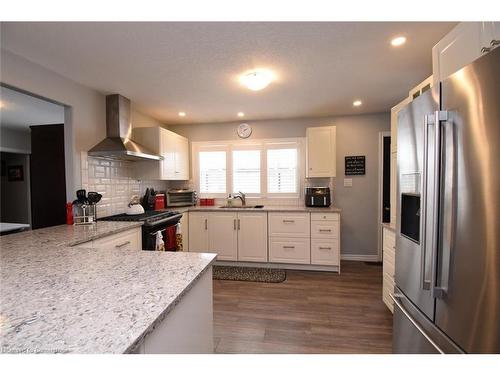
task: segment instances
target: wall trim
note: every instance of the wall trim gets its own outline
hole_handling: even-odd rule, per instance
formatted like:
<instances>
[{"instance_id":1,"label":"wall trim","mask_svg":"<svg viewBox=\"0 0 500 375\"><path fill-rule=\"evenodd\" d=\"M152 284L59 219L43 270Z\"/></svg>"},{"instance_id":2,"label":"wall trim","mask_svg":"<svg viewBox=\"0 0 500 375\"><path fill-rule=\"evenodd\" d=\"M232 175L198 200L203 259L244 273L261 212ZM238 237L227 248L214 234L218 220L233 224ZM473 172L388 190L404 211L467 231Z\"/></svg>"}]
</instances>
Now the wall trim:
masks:
<instances>
[{"instance_id":1,"label":"wall trim","mask_svg":"<svg viewBox=\"0 0 500 375\"><path fill-rule=\"evenodd\" d=\"M352 261L374 262L380 262L379 258L377 254L370 255L362 254L341 254L341 260Z\"/></svg>"}]
</instances>

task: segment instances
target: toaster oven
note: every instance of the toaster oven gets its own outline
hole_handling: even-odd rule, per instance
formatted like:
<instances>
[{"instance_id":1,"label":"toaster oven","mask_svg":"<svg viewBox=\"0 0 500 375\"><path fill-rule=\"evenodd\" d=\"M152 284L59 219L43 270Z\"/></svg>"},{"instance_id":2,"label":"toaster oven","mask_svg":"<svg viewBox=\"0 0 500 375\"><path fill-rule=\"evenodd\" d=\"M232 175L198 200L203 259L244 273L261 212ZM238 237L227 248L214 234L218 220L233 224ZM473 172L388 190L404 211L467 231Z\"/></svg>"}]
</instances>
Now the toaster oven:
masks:
<instances>
[{"instance_id":1,"label":"toaster oven","mask_svg":"<svg viewBox=\"0 0 500 375\"><path fill-rule=\"evenodd\" d=\"M172 189L167 192L167 207L191 206L196 205L197 201L197 195L196 191L187 189Z\"/></svg>"}]
</instances>

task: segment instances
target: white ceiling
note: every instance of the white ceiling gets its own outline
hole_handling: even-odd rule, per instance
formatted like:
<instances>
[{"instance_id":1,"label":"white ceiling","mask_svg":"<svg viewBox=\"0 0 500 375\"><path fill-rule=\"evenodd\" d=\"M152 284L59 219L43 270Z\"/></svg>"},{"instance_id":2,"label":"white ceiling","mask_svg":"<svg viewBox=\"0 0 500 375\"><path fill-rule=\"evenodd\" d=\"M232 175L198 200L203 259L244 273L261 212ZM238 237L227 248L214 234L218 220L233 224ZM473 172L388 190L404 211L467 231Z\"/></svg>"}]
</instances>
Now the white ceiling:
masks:
<instances>
[{"instance_id":1,"label":"white ceiling","mask_svg":"<svg viewBox=\"0 0 500 375\"><path fill-rule=\"evenodd\" d=\"M11 89L2 86L0 89L0 100L1 104L0 113L0 127L18 130L28 130L30 125L36 125L59 124L64 123L64 107Z\"/></svg>"},{"instance_id":2,"label":"white ceiling","mask_svg":"<svg viewBox=\"0 0 500 375\"><path fill-rule=\"evenodd\" d=\"M235 120L237 112L244 111L247 119L263 119L336 115L387 111L407 94L410 89L431 74L431 47L453 27L455 23L392 23L388 22L260 23L175 23L169 22L147 23L49 23L3 23L1 37L2 47L85 85L106 93L119 93L130 98L138 109L166 123L214 122ZM252 92L242 87L237 81L238 74L255 67L273 68L279 79L261 92ZM408 39L407 45L399 48L390 47L390 38L404 34ZM363 107L353 108L353 99L362 99ZM178 111L187 111L187 117L182 119L177 116Z\"/></svg>"}]
</instances>

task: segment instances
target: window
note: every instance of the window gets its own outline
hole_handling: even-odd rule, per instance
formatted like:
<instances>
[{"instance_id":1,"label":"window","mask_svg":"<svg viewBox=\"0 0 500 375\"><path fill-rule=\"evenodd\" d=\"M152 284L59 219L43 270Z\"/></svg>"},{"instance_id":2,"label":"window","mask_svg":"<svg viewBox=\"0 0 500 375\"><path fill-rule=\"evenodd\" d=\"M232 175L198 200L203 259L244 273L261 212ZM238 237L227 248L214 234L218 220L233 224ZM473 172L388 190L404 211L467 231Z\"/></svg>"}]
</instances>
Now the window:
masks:
<instances>
[{"instance_id":1,"label":"window","mask_svg":"<svg viewBox=\"0 0 500 375\"><path fill-rule=\"evenodd\" d=\"M288 148L284 149L267 149L267 193L297 193L298 188L297 185L297 148Z\"/></svg>"},{"instance_id":2,"label":"window","mask_svg":"<svg viewBox=\"0 0 500 375\"><path fill-rule=\"evenodd\" d=\"M260 193L261 187L260 154L260 150L237 150L232 152L233 166L232 175L233 173L233 192L256 193Z\"/></svg>"},{"instance_id":3,"label":"window","mask_svg":"<svg viewBox=\"0 0 500 375\"><path fill-rule=\"evenodd\" d=\"M251 197L266 198L270 197L299 198L301 190L301 182L305 178L304 173L305 156L304 151L304 138L288 138L282 139L229 141L192 142L194 184L201 197L209 197L226 198L228 194L240 191Z\"/></svg>"},{"instance_id":4,"label":"window","mask_svg":"<svg viewBox=\"0 0 500 375\"><path fill-rule=\"evenodd\" d=\"M226 151L201 151L199 154L199 188L200 193L226 193Z\"/></svg>"}]
</instances>

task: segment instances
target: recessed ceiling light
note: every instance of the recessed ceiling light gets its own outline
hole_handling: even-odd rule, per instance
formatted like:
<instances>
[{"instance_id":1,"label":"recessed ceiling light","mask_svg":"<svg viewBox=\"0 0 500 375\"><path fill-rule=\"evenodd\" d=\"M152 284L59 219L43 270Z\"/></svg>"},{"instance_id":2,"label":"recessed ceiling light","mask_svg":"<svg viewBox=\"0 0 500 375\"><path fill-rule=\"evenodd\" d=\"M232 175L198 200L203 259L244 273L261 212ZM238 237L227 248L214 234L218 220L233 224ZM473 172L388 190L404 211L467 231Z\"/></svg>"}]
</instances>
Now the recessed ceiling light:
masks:
<instances>
[{"instance_id":1,"label":"recessed ceiling light","mask_svg":"<svg viewBox=\"0 0 500 375\"><path fill-rule=\"evenodd\" d=\"M243 117L246 115L242 112L238 112L237 115L239 117Z\"/></svg>"},{"instance_id":2,"label":"recessed ceiling light","mask_svg":"<svg viewBox=\"0 0 500 375\"><path fill-rule=\"evenodd\" d=\"M186 115L186 113L184 112L180 112L177 114L181 117L185 117Z\"/></svg>"},{"instance_id":3,"label":"recessed ceiling light","mask_svg":"<svg viewBox=\"0 0 500 375\"><path fill-rule=\"evenodd\" d=\"M362 101L360 100L356 100L353 102L353 106L357 107L362 105Z\"/></svg>"},{"instance_id":4,"label":"recessed ceiling light","mask_svg":"<svg viewBox=\"0 0 500 375\"><path fill-rule=\"evenodd\" d=\"M398 36L400 37L396 37L391 40L391 45L395 47L401 46L402 45L406 43L406 37L402 36Z\"/></svg>"},{"instance_id":5,"label":"recessed ceiling light","mask_svg":"<svg viewBox=\"0 0 500 375\"><path fill-rule=\"evenodd\" d=\"M258 69L250 71L245 73L240 76L240 82L249 89L254 91L258 91L263 89L269 85L275 78L274 73L269 70L265 69Z\"/></svg>"}]
</instances>

